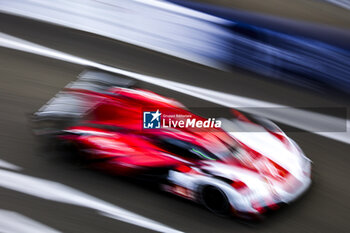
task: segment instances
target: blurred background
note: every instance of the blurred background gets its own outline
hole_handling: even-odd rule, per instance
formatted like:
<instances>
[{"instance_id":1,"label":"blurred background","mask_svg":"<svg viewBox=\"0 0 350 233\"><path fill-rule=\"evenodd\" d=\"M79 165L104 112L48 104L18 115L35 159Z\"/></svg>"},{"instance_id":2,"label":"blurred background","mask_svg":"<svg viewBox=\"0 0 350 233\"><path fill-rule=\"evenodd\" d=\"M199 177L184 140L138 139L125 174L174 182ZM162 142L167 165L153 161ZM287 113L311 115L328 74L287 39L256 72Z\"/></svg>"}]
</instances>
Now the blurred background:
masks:
<instances>
[{"instance_id":1,"label":"blurred background","mask_svg":"<svg viewBox=\"0 0 350 233\"><path fill-rule=\"evenodd\" d=\"M58 0L54 1L34 0L0 0L0 232L210 232L350 232L349 171L350 136L348 118L350 87L350 2L346 0L244 0L174 0L168 1L146 0ZM217 107L251 109L283 126L297 129L286 133L299 144L313 163L313 185L303 198L260 223L248 223L216 216L201 207L159 192L151 188L92 171L53 148L42 149L43 145L32 136L28 115L36 111L82 71L89 67L125 75L138 81L142 87L176 99L189 107L213 109ZM281 112L271 112L273 108L286 109ZM340 115L334 109L343 110Z\"/></svg>"}]
</instances>

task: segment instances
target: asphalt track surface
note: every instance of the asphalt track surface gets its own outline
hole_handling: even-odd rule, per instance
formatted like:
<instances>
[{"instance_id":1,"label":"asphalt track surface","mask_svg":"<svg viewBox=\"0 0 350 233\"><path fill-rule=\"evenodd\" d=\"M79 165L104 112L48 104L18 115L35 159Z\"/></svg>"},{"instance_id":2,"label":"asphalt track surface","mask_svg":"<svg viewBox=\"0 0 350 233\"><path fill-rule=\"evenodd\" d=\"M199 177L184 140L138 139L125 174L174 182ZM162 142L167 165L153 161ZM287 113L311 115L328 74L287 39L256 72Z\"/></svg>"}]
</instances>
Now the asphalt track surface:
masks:
<instances>
[{"instance_id":1,"label":"asphalt track surface","mask_svg":"<svg viewBox=\"0 0 350 233\"><path fill-rule=\"evenodd\" d=\"M75 160L68 154L59 152L54 148L47 148L32 136L27 114L33 113L64 86L75 78L85 67L0 47L0 159L22 167L20 173L61 183L108 202L181 231L192 232L350 232L349 172L350 156L350 145L339 142L309 133L300 132L288 133L299 145L313 162L313 177L314 183L309 191L297 202L277 212L260 223L247 223L234 219L218 217L197 205L158 191L153 188L123 179L102 174L91 169ZM309 92L284 84L271 82L253 74L239 70L227 73L202 66L90 34L20 18L6 15L0 15L0 31L24 39L65 52L105 64L145 74L234 94L291 106L306 107L350 106L347 100ZM146 229L99 215L94 211L89 209L42 199L0 187L0 209L15 211L62 232L149 232ZM216 105L145 83L139 83L144 87L179 100L189 107L215 107Z\"/></svg>"}]
</instances>

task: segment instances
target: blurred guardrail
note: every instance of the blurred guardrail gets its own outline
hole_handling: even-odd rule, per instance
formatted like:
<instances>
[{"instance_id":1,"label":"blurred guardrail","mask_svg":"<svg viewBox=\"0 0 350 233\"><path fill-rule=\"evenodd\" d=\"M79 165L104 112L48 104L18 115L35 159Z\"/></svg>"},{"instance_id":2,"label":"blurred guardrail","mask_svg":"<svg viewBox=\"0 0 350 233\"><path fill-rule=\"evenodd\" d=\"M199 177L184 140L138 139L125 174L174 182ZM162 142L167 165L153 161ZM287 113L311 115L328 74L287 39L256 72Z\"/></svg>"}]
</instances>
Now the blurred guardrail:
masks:
<instances>
[{"instance_id":1,"label":"blurred guardrail","mask_svg":"<svg viewBox=\"0 0 350 233\"><path fill-rule=\"evenodd\" d=\"M227 20L234 24L223 26L231 30L232 36L227 40L230 57L225 61L232 65L265 75L267 77L273 78L323 92L338 92L350 94L350 31L304 22L285 19L277 17L219 7L190 1L178 0L168 0L174 3Z\"/></svg>"},{"instance_id":2,"label":"blurred guardrail","mask_svg":"<svg viewBox=\"0 0 350 233\"><path fill-rule=\"evenodd\" d=\"M0 0L0 11L44 21L108 37L126 42L216 68L228 70L234 67L238 67L262 74L267 77L282 80L319 91L326 91L333 90L343 93L350 94L350 32L321 27L314 25L307 25L260 16L249 13L217 8L180 1L173 3L165 1L147 0L97 0L93 1L77 0L73 1L65 0L48 1L42 0L31 1L27 0L8 1ZM265 20L264 24L260 23Z\"/></svg>"}]
</instances>

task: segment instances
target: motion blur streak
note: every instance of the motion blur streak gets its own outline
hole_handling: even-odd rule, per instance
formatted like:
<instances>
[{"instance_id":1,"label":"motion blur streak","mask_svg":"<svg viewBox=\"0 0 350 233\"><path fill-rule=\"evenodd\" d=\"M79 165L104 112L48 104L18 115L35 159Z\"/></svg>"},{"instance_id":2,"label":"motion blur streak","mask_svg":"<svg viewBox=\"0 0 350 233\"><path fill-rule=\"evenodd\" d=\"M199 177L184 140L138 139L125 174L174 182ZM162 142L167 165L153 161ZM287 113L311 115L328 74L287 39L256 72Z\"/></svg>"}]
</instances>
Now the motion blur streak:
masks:
<instances>
[{"instance_id":1,"label":"motion blur streak","mask_svg":"<svg viewBox=\"0 0 350 233\"><path fill-rule=\"evenodd\" d=\"M336 44L323 41L317 37L311 39L307 36L287 33L281 33L281 27L272 30L264 26L256 26L256 22L246 23L235 18L228 20L221 18L221 14L216 12L204 13L197 9L191 9L168 2L149 0L145 1L135 0L125 0L113 1L109 0L91 1L78 0L74 1L61 0L51 1L38 0L34 1L23 0L17 1L0 1L0 11L6 13L27 17L104 36L174 56L219 69L230 70L233 66L243 68L263 75L269 78L275 78L311 89L325 92L330 90L350 94L350 81L347 76L350 71L350 54L349 47L343 47ZM327 30L323 33L332 34L333 30ZM339 37L350 34L343 32ZM290 22L286 27L292 27ZM303 28L305 26L301 25L297 27Z\"/></svg>"},{"instance_id":2,"label":"motion blur streak","mask_svg":"<svg viewBox=\"0 0 350 233\"><path fill-rule=\"evenodd\" d=\"M0 159L0 167L6 168L7 169L16 170L20 170L23 169L19 167L10 163Z\"/></svg>"},{"instance_id":3,"label":"motion blur streak","mask_svg":"<svg viewBox=\"0 0 350 233\"><path fill-rule=\"evenodd\" d=\"M152 6L154 6L163 9L175 12L181 14L188 15L188 16L197 18L210 21L214 23L229 24L229 21L204 13L187 8L167 2L165 2L161 0L135 0L133 1ZM110 1L112 3L116 1L107 0L104 0L104 2L108 2Z\"/></svg>"},{"instance_id":4,"label":"motion blur streak","mask_svg":"<svg viewBox=\"0 0 350 233\"><path fill-rule=\"evenodd\" d=\"M0 232L7 233L24 233L22 232L31 233L60 233L60 231L58 231L40 223L20 214L11 211L3 210L0 209Z\"/></svg>"},{"instance_id":5,"label":"motion blur streak","mask_svg":"<svg viewBox=\"0 0 350 233\"><path fill-rule=\"evenodd\" d=\"M165 80L136 73L104 65L65 53L41 46L0 32L0 46L6 47L56 59L62 60L68 62L88 66L115 73L131 77L138 80L150 83L205 100L228 107L237 108L256 108L269 108L265 112L261 109L257 112L249 112L260 115L282 123L330 138L339 141L350 144L350 126L349 122L338 118L293 108L289 108L285 106L235 95L223 93L217 91L206 89L172 81ZM323 125L329 125L330 130L331 129L344 127L344 132L315 132ZM250 109L242 109L248 112ZM272 111L274 107L277 111Z\"/></svg>"},{"instance_id":6,"label":"motion blur streak","mask_svg":"<svg viewBox=\"0 0 350 233\"><path fill-rule=\"evenodd\" d=\"M100 214L122 221L159 232L179 233L181 232L171 228L152 220L133 213L84 193L59 183L24 175L9 171L0 170L0 186L13 190L49 200L75 205L97 210ZM48 231L40 231L44 233Z\"/></svg>"},{"instance_id":7,"label":"motion blur streak","mask_svg":"<svg viewBox=\"0 0 350 233\"><path fill-rule=\"evenodd\" d=\"M344 8L347 9L349 9L350 11L350 1L348 0L324 0L334 4Z\"/></svg>"},{"instance_id":8,"label":"motion blur streak","mask_svg":"<svg viewBox=\"0 0 350 233\"><path fill-rule=\"evenodd\" d=\"M157 1L140 1L126 0L112 1L108 0L94 1L86 1L82 0L72 1L61 0L51 1L29 1L25 0L17 1L4 1L0 0L0 11L44 21L108 37L189 60L214 67L223 68L218 62L225 52L221 47L222 39L230 36L230 32L226 29L217 27L216 23L227 23L228 21L196 11L170 3Z\"/></svg>"}]
</instances>

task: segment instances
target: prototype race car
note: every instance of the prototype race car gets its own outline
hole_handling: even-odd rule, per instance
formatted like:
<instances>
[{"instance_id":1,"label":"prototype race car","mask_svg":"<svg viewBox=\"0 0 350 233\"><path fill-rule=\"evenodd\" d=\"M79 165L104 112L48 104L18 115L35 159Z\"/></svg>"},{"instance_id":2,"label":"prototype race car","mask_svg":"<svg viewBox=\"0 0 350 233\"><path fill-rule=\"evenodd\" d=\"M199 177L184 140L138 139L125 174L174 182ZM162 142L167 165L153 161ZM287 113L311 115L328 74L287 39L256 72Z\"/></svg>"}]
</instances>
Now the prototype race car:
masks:
<instances>
[{"instance_id":1,"label":"prototype race car","mask_svg":"<svg viewBox=\"0 0 350 233\"><path fill-rule=\"evenodd\" d=\"M202 204L214 213L221 215L233 214L243 218L253 218L261 216L269 210L275 210L285 203L289 203L298 198L311 185L311 162L294 141L287 136L274 124L268 120L246 115L232 109L234 119L207 119L192 113L180 103L147 90L136 88L133 81L97 71L84 71L77 80L69 84L53 98L36 112L33 117L35 135L50 137L60 142L72 144L94 167L112 174L144 178L160 184L163 190ZM171 124L166 122L177 122Z\"/></svg>"}]
</instances>

